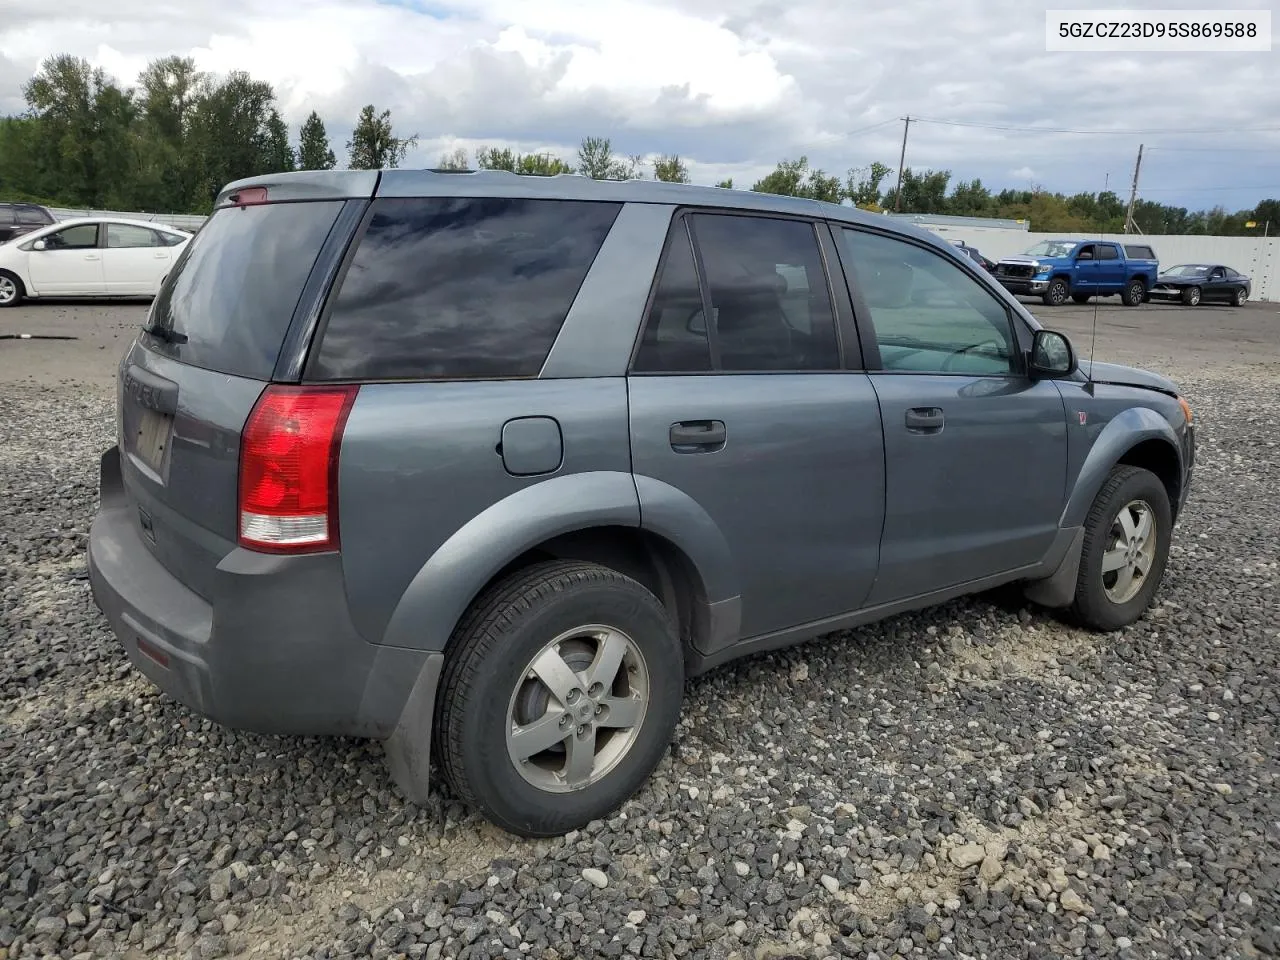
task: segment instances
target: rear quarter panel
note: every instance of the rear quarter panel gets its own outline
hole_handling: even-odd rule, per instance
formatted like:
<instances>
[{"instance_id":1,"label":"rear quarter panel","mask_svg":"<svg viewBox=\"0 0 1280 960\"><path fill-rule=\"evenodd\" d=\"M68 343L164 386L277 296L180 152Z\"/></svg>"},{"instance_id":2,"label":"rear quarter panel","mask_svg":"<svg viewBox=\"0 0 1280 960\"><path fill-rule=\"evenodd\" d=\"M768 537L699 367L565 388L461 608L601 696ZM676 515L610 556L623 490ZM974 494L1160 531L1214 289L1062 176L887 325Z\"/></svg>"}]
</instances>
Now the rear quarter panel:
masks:
<instances>
[{"instance_id":1,"label":"rear quarter panel","mask_svg":"<svg viewBox=\"0 0 1280 960\"><path fill-rule=\"evenodd\" d=\"M349 418L342 445L339 473L339 518L345 582L353 621L366 640L441 649L460 613L493 573L540 540L573 529L607 523L639 524L639 507L630 473L626 383L621 377L596 379L374 384L363 386ZM504 423L525 416L551 417L559 424L563 456L558 470L533 476L512 476L499 452ZM409 605L392 637L387 629L402 597ZM448 542L448 558L418 580L418 575ZM489 511L508 500L512 506L495 514Z\"/></svg>"}]
</instances>

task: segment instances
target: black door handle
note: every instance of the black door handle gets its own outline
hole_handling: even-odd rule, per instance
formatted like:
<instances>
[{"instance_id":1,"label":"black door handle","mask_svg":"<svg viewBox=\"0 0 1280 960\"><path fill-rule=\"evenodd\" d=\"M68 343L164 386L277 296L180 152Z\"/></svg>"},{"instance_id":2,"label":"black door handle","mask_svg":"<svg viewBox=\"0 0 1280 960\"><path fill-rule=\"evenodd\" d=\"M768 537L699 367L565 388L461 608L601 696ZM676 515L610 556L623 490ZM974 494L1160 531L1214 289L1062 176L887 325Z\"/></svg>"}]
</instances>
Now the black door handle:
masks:
<instances>
[{"instance_id":1,"label":"black door handle","mask_svg":"<svg viewBox=\"0 0 1280 960\"><path fill-rule=\"evenodd\" d=\"M905 423L908 431L913 433L930 434L941 432L945 422L945 417L941 408L934 407L908 408L905 415Z\"/></svg>"},{"instance_id":2,"label":"black door handle","mask_svg":"<svg viewBox=\"0 0 1280 960\"><path fill-rule=\"evenodd\" d=\"M680 421L671 425L669 436L672 448L679 452L702 452L718 450L724 446L727 438L727 429L723 421L717 420Z\"/></svg>"}]
</instances>

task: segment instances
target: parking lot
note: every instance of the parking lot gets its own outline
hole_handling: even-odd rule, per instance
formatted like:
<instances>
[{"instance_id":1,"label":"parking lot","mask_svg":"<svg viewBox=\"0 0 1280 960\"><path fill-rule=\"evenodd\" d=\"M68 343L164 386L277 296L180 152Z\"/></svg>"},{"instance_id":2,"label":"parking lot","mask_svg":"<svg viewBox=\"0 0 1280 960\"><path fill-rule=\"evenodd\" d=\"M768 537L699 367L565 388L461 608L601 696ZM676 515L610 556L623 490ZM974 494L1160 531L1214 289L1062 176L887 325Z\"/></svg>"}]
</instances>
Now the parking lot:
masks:
<instances>
[{"instance_id":1,"label":"parking lot","mask_svg":"<svg viewBox=\"0 0 1280 960\"><path fill-rule=\"evenodd\" d=\"M528 843L497 832L437 790L425 808L407 804L389 787L377 743L253 736L219 728L165 699L130 668L90 597L83 551L96 500L98 454L114 441L114 365L147 309L145 304L33 304L0 312L0 333L74 338L0 341L0 818L0 960L28 957L696 957L1263 957L1280 955L1280 304L1122 307L1113 299L1081 307L1032 307L1048 326L1068 333L1081 356L1144 365L1178 379L1201 427L1195 484L1154 609L1136 626L1113 636L1079 632L1006 591L898 618L729 666L690 684L677 742L646 787L612 819L565 839Z\"/></svg>"}]
</instances>

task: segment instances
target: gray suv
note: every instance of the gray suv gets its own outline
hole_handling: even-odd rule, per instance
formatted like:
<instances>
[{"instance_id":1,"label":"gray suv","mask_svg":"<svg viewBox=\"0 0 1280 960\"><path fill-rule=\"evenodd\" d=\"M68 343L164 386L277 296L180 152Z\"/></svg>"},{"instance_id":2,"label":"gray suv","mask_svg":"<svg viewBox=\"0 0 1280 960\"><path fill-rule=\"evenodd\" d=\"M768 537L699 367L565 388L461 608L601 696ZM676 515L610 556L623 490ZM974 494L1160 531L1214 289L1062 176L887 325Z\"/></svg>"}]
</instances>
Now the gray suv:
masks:
<instances>
[{"instance_id":1,"label":"gray suv","mask_svg":"<svg viewBox=\"0 0 1280 960\"><path fill-rule=\"evenodd\" d=\"M453 794L517 835L554 836L609 814L639 788L669 746L687 678L737 658L1011 582L1094 630L1117 630L1144 613L1164 573L1174 523L1188 495L1195 447L1190 408L1166 378L1103 362L1081 367L1065 336L1046 330L986 273L941 238L891 219L804 199L655 182L392 170L291 173L232 183L170 274L119 368L119 438L101 459L101 503L88 543L92 590L134 665L173 698L227 726L265 732L379 738L403 794L425 799L433 758Z\"/></svg>"}]
</instances>

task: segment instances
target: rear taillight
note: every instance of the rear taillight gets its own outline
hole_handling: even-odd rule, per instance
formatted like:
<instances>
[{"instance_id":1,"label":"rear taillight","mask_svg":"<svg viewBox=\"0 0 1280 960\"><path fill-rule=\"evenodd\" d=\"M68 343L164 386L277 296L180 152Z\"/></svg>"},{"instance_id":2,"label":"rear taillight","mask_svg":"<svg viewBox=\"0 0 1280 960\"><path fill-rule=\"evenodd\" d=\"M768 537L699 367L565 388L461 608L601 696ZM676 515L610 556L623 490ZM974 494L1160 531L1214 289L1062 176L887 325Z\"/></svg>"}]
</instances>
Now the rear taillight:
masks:
<instances>
[{"instance_id":1,"label":"rear taillight","mask_svg":"<svg viewBox=\"0 0 1280 960\"><path fill-rule=\"evenodd\" d=\"M339 545L337 508L339 451L346 420L359 387L308 387L271 385L263 392L246 422L241 441L239 481L239 542L244 548L275 553L303 553L337 549Z\"/></svg>"}]
</instances>

